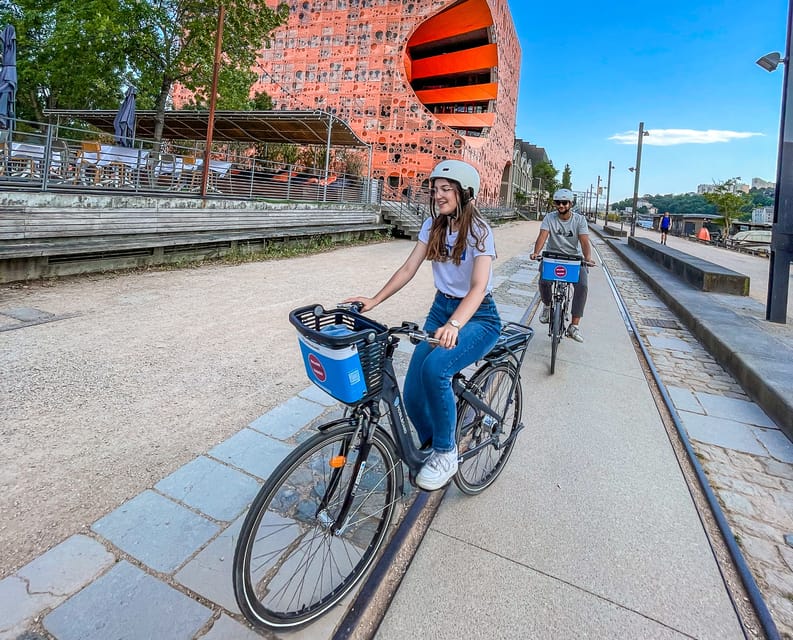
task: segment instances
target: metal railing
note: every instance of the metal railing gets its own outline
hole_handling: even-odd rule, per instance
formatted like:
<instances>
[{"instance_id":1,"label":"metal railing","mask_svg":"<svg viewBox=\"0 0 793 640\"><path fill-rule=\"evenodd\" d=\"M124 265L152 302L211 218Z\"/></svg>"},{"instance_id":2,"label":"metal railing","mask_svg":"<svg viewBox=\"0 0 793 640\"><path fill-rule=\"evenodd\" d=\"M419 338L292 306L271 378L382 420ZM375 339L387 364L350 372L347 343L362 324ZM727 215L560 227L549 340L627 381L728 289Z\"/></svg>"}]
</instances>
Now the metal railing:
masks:
<instances>
[{"instance_id":1,"label":"metal railing","mask_svg":"<svg viewBox=\"0 0 793 640\"><path fill-rule=\"evenodd\" d=\"M112 136L59 125L17 121L14 131L0 130L0 190L91 193L99 195L120 194L165 195L172 197L201 197L204 150L202 143L168 141L158 144L153 141L137 139L132 148L115 145ZM299 166L255 157L251 148L217 145L211 153L206 188L206 197L262 200L320 202L377 203L377 196L371 180L360 176Z\"/></svg>"}]
</instances>

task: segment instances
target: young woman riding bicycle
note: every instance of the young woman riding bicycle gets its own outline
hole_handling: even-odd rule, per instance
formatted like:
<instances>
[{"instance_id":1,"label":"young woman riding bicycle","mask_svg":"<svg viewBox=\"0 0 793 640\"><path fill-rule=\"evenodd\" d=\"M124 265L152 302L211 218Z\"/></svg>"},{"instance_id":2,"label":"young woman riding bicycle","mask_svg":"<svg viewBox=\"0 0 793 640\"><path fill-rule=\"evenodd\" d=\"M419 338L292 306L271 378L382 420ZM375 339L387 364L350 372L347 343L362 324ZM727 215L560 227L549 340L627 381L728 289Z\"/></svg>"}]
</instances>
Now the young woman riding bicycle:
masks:
<instances>
[{"instance_id":1,"label":"young woman riding bicycle","mask_svg":"<svg viewBox=\"0 0 793 640\"><path fill-rule=\"evenodd\" d=\"M593 267L587 222L584 216L573 211L574 195L570 189L558 189L553 196L556 212L551 212L544 218L530 258L537 259L544 247L549 251L582 256L585 263ZM567 331L567 336L578 342L583 342L583 336L578 326L583 315L588 293L588 276L586 268L581 268L578 282L574 286L571 316L572 320ZM540 319L540 323L549 323L549 306L551 302L551 283L541 279L539 289L543 304Z\"/></svg>"},{"instance_id":2,"label":"young woman riding bicycle","mask_svg":"<svg viewBox=\"0 0 793 640\"><path fill-rule=\"evenodd\" d=\"M399 291L413 278L424 261L430 260L437 292L423 328L439 341L439 349L425 342L417 344L410 362L404 387L405 409L423 444L433 450L415 480L424 490L436 490L446 485L458 470L458 451L455 443L456 401L452 388L452 376L480 359L492 349L499 337L501 321L492 296L492 262L496 255L492 230L473 204L480 187L480 175L471 164L456 160L446 160L438 164L430 174L431 196L431 217L424 222L417 242L408 258L374 297L352 297L345 302L362 302L364 311L369 311Z\"/></svg>"}]
</instances>

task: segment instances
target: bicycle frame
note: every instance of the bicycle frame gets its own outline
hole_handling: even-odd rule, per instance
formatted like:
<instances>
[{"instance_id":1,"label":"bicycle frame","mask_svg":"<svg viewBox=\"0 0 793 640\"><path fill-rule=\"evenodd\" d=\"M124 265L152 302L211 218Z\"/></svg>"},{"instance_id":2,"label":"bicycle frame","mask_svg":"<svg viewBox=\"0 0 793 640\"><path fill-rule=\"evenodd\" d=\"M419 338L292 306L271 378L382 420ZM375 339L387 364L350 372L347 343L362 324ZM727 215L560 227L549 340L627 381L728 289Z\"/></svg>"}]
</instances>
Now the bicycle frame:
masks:
<instances>
[{"instance_id":1,"label":"bicycle frame","mask_svg":"<svg viewBox=\"0 0 793 640\"><path fill-rule=\"evenodd\" d=\"M375 428L384 430L380 423L383 414L380 409L380 401L386 402L389 427L388 434L395 447L398 456L407 466L412 475L416 475L430 454L416 447L405 411L401 393L393 365L393 353L398 343L397 338L388 344L386 357L383 366L383 382L381 391L374 397L353 407L353 416L340 419L326 425L321 429L326 430L338 424L347 424L351 420L358 420L358 432L364 439L353 470L353 480L335 522L328 524L335 534L342 532L361 479L366 468L366 462ZM518 372L510 386L508 401L503 414L497 413L473 392L464 374L458 373L452 378L452 388L456 397L461 398L490 418L498 425L497 434L501 429L503 420L513 400L515 388L520 382L520 369L527 352L528 343L534 334L530 328L514 323L506 323L505 328L513 327L520 328L512 342L506 340L483 358L488 367L508 359ZM333 494L341 476L341 472L333 474L317 511L318 516L326 509L329 496ZM525 426L520 422L505 441L496 445L498 449L507 446ZM461 455L463 460L470 458L485 446L493 446L492 441L487 441ZM397 481L405 494L404 475L400 465L397 470Z\"/></svg>"},{"instance_id":2,"label":"bicycle frame","mask_svg":"<svg viewBox=\"0 0 793 640\"><path fill-rule=\"evenodd\" d=\"M571 291L572 287L571 283L562 281L552 281L551 307L557 302L561 303L562 316L560 325L561 329L561 337L564 336L566 327L567 317L571 301ZM552 338L553 326L553 322L548 322L548 335Z\"/></svg>"}]
</instances>

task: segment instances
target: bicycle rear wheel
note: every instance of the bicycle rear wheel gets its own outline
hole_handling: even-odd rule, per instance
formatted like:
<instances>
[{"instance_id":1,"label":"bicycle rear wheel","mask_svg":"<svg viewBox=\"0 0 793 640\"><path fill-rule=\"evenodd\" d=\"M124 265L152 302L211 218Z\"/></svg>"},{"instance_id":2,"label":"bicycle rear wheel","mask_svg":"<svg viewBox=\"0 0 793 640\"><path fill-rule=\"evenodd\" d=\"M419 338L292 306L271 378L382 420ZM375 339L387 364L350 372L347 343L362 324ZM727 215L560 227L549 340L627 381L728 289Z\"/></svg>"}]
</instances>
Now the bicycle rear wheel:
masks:
<instances>
[{"instance_id":1,"label":"bicycle rear wheel","mask_svg":"<svg viewBox=\"0 0 793 640\"><path fill-rule=\"evenodd\" d=\"M512 386L518 375L516 368L507 361L495 364L486 364L475 373L471 380L471 389L480 399L497 413L504 416L501 424L463 399L458 402L456 435L459 453L463 457L453 481L462 492L471 495L480 493L494 482L503 469L512 452L515 439L509 440L519 425L522 413L522 391L519 383Z\"/></svg>"},{"instance_id":2,"label":"bicycle rear wheel","mask_svg":"<svg viewBox=\"0 0 793 640\"><path fill-rule=\"evenodd\" d=\"M245 618L255 626L281 629L298 627L319 617L343 598L361 578L375 557L384 540L393 515L397 493L397 458L392 441L382 432L376 429L354 500L344 521L335 523L353 482L361 444L354 424L347 424L317 434L295 449L273 472L253 502L242 526L234 555L233 577L236 600Z\"/></svg>"},{"instance_id":3,"label":"bicycle rear wheel","mask_svg":"<svg viewBox=\"0 0 793 640\"><path fill-rule=\"evenodd\" d=\"M551 313L551 367L550 371L552 375L555 371L555 368L558 346L562 337L564 309L560 301L556 301L553 305Z\"/></svg>"}]
</instances>

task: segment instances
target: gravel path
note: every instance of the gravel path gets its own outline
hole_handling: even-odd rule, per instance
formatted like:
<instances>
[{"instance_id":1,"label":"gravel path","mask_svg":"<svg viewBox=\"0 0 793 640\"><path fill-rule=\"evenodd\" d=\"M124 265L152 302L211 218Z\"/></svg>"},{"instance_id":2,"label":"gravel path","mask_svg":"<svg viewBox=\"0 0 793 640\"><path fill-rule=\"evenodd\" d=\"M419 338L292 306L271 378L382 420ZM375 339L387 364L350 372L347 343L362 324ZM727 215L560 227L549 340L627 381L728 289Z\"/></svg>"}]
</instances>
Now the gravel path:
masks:
<instances>
[{"instance_id":1,"label":"gravel path","mask_svg":"<svg viewBox=\"0 0 793 640\"><path fill-rule=\"evenodd\" d=\"M4 515L0 527L1 578L6 576L73 533L87 530L90 524L309 385L298 359L295 334L286 316L293 307L317 302L329 305L352 294L373 295L413 248L409 241L393 241L365 246L345 248L311 256L239 265L211 265L179 270L76 277L48 283L0 286L0 432L3 444L0 456L0 512ZM376 310L374 317L387 323L421 319L428 308L433 291L430 267L425 264L411 285ZM515 221L495 228L500 262L530 249L540 223ZM53 321L30 325L19 320L37 313L52 314Z\"/></svg>"}]
</instances>

